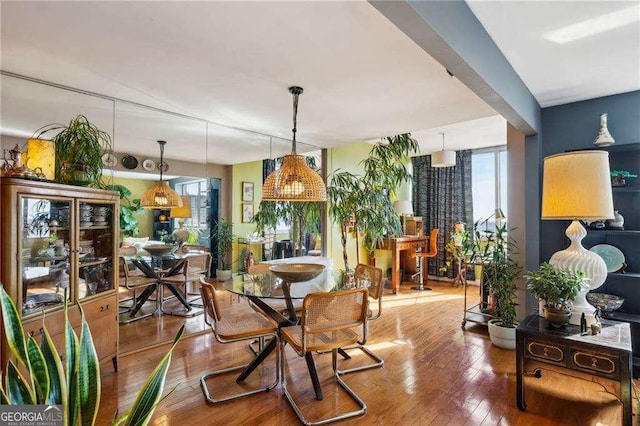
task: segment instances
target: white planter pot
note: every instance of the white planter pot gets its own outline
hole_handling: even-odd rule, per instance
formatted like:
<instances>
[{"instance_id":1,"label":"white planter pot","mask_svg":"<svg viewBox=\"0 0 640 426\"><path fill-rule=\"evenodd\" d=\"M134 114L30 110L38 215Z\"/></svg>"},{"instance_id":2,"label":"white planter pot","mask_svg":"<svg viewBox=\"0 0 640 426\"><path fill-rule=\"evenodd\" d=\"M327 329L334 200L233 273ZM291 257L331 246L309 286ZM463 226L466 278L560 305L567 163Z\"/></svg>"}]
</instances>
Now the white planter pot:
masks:
<instances>
[{"instance_id":1,"label":"white planter pot","mask_svg":"<svg viewBox=\"0 0 640 426\"><path fill-rule=\"evenodd\" d=\"M516 322L514 328L509 328L501 326L499 319L493 319L488 322L488 329L490 338L492 343L497 346L501 348L507 349L514 350L516 346L515 327L519 324Z\"/></svg>"},{"instance_id":2,"label":"white planter pot","mask_svg":"<svg viewBox=\"0 0 640 426\"><path fill-rule=\"evenodd\" d=\"M226 281L231 279L232 275L232 271L230 270L225 270L217 269L216 272L216 277L217 281L221 282Z\"/></svg>"}]
</instances>

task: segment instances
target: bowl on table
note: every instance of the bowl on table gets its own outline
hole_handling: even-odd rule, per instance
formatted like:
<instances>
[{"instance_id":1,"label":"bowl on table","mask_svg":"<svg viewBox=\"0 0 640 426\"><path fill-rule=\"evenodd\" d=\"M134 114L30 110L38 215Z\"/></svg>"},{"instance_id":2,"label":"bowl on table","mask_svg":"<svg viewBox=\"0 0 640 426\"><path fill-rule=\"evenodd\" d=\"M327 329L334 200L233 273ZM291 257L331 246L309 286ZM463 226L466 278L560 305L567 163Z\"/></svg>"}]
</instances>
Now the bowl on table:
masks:
<instances>
[{"instance_id":1,"label":"bowl on table","mask_svg":"<svg viewBox=\"0 0 640 426\"><path fill-rule=\"evenodd\" d=\"M589 303L595 306L600 308L602 311L609 312L619 309L622 305L625 299L622 297L616 295L599 293L587 293L586 297Z\"/></svg>"},{"instance_id":2,"label":"bowl on table","mask_svg":"<svg viewBox=\"0 0 640 426\"><path fill-rule=\"evenodd\" d=\"M285 263L274 265L269 268L270 272L285 281L290 282L302 282L311 280L319 275L324 271L325 266L320 264L302 263Z\"/></svg>"},{"instance_id":3,"label":"bowl on table","mask_svg":"<svg viewBox=\"0 0 640 426\"><path fill-rule=\"evenodd\" d=\"M161 257L166 256L176 251L179 245L167 244L154 244L152 245L147 245L142 248L146 251L153 257Z\"/></svg>"}]
</instances>

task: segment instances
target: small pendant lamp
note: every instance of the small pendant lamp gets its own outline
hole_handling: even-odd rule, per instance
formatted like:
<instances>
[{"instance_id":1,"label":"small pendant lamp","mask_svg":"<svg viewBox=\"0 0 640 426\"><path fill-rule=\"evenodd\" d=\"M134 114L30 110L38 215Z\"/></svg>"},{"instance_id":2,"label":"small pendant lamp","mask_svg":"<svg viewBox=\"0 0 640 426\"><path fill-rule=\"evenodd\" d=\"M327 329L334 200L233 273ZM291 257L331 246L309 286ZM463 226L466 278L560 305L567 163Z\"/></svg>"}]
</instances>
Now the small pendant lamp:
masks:
<instances>
[{"instance_id":1,"label":"small pendant lamp","mask_svg":"<svg viewBox=\"0 0 640 426\"><path fill-rule=\"evenodd\" d=\"M262 200L273 201L326 201L327 198L326 187L320 175L307 165L305 156L296 154L296 148L297 114L298 96L304 91L301 87L294 86L289 88L289 92L293 95L293 126L292 153L289 155L285 155L281 167L270 174L265 180L262 191Z\"/></svg>"},{"instance_id":2,"label":"small pendant lamp","mask_svg":"<svg viewBox=\"0 0 640 426\"><path fill-rule=\"evenodd\" d=\"M440 133L442 136L442 150L434 152L431 155L432 162L431 163L432 167L438 168L447 167L452 167L456 165L456 151L448 151L444 149L444 133Z\"/></svg>"},{"instance_id":3,"label":"small pendant lamp","mask_svg":"<svg viewBox=\"0 0 640 426\"><path fill-rule=\"evenodd\" d=\"M166 145L166 141L157 141L160 146L160 161L159 165L160 173L160 180L155 182L153 186L144 192L141 198L141 207L148 208L155 208L164 209L178 207L182 207L183 203L181 197L172 189L168 186L167 182L163 181L163 174L164 164L163 160L164 146Z\"/></svg>"}]
</instances>

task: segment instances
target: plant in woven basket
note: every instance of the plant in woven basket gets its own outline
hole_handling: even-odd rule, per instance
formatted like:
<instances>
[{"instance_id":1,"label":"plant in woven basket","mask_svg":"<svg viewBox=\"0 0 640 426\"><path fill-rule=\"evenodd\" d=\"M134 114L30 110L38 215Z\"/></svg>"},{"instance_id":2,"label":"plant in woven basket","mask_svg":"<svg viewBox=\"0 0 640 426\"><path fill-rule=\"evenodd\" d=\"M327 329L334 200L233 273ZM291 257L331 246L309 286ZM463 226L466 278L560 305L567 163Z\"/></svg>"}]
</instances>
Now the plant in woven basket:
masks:
<instances>
[{"instance_id":1,"label":"plant in woven basket","mask_svg":"<svg viewBox=\"0 0 640 426\"><path fill-rule=\"evenodd\" d=\"M112 153L112 147L111 138L109 134L99 129L83 115L79 115L67 125L57 124L49 124L36 131L38 139L46 133L60 131L52 139L55 143L55 169L56 181L67 184L101 186L102 171L103 167L102 156L105 152Z\"/></svg>"},{"instance_id":2,"label":"plant in woven basket","mask_svg":"<svg viewBox=\"0 0 640 426\"><path fill-rule=\"evenodd\" d=\"M33 336L26 338L20 317L13 301L2 287L0 291L0 304L6 341L13 357L6 366L4 382L0 381L0 403L4 405L63 405L63 425L93 425L96 421L100 401L101 389L99 362L90 331L80 304L77 304L81 314L80 336L77 335L68 319L68 305L64 306L65 315L64 364L44 323L42 329L42 339L39 346ZM161 400L166 376L171 360L173 351L184 331L183 325L175 337L172 347L156 367L138 394L133 406L122 415L113 421L113 425L144 425L148 424L155 409Z\"/></svg>"}]
</instances>

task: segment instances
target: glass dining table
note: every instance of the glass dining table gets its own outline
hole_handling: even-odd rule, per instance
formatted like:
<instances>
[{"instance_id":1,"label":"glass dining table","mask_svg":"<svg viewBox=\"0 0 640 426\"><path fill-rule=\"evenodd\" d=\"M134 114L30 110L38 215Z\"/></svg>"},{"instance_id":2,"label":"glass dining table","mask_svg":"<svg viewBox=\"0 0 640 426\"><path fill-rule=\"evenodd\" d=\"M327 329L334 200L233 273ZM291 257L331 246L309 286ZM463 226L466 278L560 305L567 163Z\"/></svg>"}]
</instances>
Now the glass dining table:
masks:
<instances>
[{"instance_id":1,"label":"glass dining table","mask_svg":"<svg viewBox=\"0 0 640 426\"><path fill-rule=\"evenodd\" d=\"M222 287L231 293L243 296L256 306L266 315L278 323L279 328L297 325L299 321L295 311L294 300L302 300L309 293L330 291L333 286L328 284L332 281L330 275L330 270L325 270L313 280L301 282L287 282L270 273L256 275L240 274L234 275L232 279L222 283ZM266 357L276 349L277 342L273 339L264 345L253 360L245 368L236 380L237 384L243 382L251 373L257 367L263 362ZM311 353L306 353L305 357L307 365L317 399L322 400L323 396L314 361ZM286 306L287 316L283 315L282 311L271 305L282 305L283 300Z\"/></svg>"}]
</instances>

